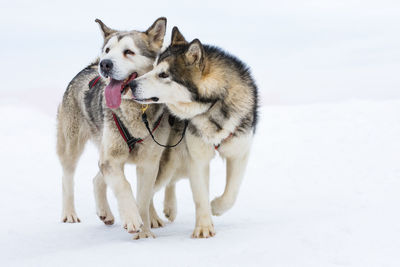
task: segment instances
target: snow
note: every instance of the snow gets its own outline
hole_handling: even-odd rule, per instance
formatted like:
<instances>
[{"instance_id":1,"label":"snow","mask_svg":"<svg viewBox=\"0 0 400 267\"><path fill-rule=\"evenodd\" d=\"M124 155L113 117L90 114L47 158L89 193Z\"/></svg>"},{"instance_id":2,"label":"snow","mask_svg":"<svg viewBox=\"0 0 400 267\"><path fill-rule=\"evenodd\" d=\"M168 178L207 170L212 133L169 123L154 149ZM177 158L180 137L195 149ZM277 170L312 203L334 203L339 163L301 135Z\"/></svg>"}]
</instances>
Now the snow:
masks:
<instances>
[{"instance_id":1,"label":"snow","mask_svg":"<svg viewBox=\"0 0 400 267\"><path fill-rule=\"evenodd\" d=\"M61 171L55 152L55 119L39 110L22 107L16 103L0 106L0 126L2 183L0 190L2 219L0 225L0 266L157 266L310 266L400 266L400 220L399 209L400 167L398 163L400 156L400 100L376 101L350 100L336 103L283 106L266 106L262 108L259 126L245 179L237 202L233 208L221 217L213 217L217 235L211 239L198 240L189 238L194 226L194 208L188 181L183 179L178 185L178 215L176 221L154 231L157 239L135 240L121 227L114 196L109 192L111 207L117 217L115 226L106 226L96 217L91 179L96 175L98 154L93 145L89 144L82 157L76 175L76 205L81 224L65 224L60 222L61 208ZM211 176L211 198L219 195L223 190L225 180L224 162L217 157L212 161ZM134 166L128 166L125 171L135 189ZM161 216L163 193L156 195L156 208Z\"/></svg>"},{"instance_id":2,"label":"snow","mask_svg":"<svg viewBox=\"0 0 400 267\"><path fill-rule=\"evenodd\" d=\"M400 2L396 0L349 0L221 1L128 1L87 1L20 0L3 2L0 10L1 42L0 137L1 184L0 189L0 266L153 266L162 264L168 266L298 266L302 267L357 266L400 266L400 164L400 52ZM160 16L168 17L167 34L165 40L169 40L172 27L177 25L188 40L199 38L202 42L217 45L238 56L250 66L258 84L262 103L262 114L246 176L237 203L228 213L214 219L217 235L208 240L196 240L189 238L194 226L194 207L188 182L184 180L178 184L178 219L164 228L155 230L156 239L134 241L121 227L114 196L110 194L109 198L117 222L112 226L105 226L96 216L91 181L97 171L97 150L91 143L87 145L76 174L76 208L82 224L64 224L59 222L61 214L61 170L55 151L56 108L69 81L100 52L102 38L94 19L99 18L112 28L145 30ZM225 177L224 162L217 157L211 164L211 199L223 192ZM133 166L127 166L126 172L135 190L135 172ZM161 216L163 195L161 191L156 197L156 206Z\"/></svg>"}]
</instances>

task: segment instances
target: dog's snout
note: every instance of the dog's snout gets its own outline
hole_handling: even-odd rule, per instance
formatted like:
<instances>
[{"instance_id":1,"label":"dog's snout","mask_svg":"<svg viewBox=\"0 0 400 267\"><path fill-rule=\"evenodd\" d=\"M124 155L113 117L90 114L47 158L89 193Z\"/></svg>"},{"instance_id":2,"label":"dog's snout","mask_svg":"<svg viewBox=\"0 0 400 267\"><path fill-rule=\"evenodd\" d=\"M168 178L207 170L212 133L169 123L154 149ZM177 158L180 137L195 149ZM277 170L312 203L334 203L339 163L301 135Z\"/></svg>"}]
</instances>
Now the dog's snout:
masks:
<instances>
[{"instance_id":1,"label":"dog's snout","mask_svg":"<svg viewBox=\"0 0 400 267\"><path fill-rule=\"evenodd\" d=\"M129 88L130 86L133 95L135 96L135 92L137 87L137 83L134 79L134 81L131 81L129 84Z\"/></svg>"},{"instance_id":2,"label":"dog's snout","mask_svg":"<svg viewBox=\"0 0 400 267\"><path fill-rule=\"evenodd\" d=\"M112 70L113 66L113 62L110 60L109 59L105 59L100 62L100 67L102 71L106 73Z\"/></svg>"}]
</instances>

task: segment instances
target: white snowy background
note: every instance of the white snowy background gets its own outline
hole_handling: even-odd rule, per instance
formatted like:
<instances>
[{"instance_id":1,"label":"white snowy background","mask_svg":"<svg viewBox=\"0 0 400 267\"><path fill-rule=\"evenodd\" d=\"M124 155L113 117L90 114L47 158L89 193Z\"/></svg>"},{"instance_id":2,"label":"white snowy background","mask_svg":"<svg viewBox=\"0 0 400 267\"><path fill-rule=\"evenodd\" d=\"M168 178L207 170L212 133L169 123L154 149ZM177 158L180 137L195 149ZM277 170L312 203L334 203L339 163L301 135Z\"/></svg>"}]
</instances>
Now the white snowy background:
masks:
<instances>
[{"instance_id":1,"label":"white snowy background","mask_svg":"<svg viewBox=\"0 0 400 267\"><path fill-rule=\"evenodd\" d=\"M2 84L0 88L0 180L0 266L317 266L400 266L400 2L392 0L358 1L354 0L228 1L47 1L2 1L0 12L0 72ZM215 44L238 56L250 65L259 86L262 105L259 125L249 165L237 203L227 214L213 218L217 235L212 239L198 240L189 238L194 226L194 207L188 182L184 180L178 184L178 216L175 222L154 231L158 238L136 241L121 227L114 197L109 196L114 213L117 217L116 225L106 227L96 216L92 188L92 179L96 173L98 155L94 146L89 144L81 159L76 175L76 208L82 224L60 224L61 206L61 170L55 151L56 108L69 81L98 54L103 39L94 18L100 18L108 25L117 29L131 29L146 30L159 15L168 17L167 43L173 26L177 25L188 40L198 38L205 43ZM224 162L217 157L212 161L210 198L222 193L225 182ZM128 166L125 171L134 188L136 183L134 166ZM162 216L162 192L156 198L157 209Z\"/></svg>"}]
</instances>

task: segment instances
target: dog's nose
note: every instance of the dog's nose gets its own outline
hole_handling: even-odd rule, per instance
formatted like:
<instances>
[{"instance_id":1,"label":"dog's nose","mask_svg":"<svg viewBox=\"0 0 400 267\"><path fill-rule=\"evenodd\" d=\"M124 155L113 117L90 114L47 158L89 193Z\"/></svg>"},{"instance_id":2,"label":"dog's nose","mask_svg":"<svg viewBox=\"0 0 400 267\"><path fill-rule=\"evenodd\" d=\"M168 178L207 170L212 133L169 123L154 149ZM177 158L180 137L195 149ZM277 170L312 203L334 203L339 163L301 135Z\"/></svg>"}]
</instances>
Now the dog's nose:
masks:
<instances>
[{"instance_id":1,"label":"dog's nose","mask_svg":"<svg viewBox=\"0 0 400 267\"><path fill-rule=\"evenodd\" d=\"M133 95L135 96L135 92L137 87L137 82L134 80L129 83L129 88L130 86Z\"/></svg>"},{"instance_id":2,"label":"dog's nose","mask_svg":"<svg viewBox=\"0 0 400 267\"><path fill-rule=\"evenodd\" d=\"M107 59L100 61L100 67L102 71L107 73L108 72L112 70L113 66L113 64L111 60Z\"/></svg>"}]
</instances>

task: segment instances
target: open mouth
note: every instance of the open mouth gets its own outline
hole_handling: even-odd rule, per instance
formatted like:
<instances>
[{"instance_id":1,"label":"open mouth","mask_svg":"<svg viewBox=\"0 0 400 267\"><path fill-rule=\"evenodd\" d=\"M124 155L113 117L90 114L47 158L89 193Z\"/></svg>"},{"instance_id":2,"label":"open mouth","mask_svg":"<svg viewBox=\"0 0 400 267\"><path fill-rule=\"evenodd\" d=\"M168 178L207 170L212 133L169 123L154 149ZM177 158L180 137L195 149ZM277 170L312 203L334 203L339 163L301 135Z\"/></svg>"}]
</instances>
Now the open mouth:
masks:
<instances>
[{"instance_id":1,"label":"open mouth","mask_svg":"<svg viewBox=\"0 0 400 267\"><path fill-rule=\"evenodd\" d=\"M160 101L159 100L159 98L157 97L153 97L149 98L143 99L134 98L135 101L143 103L156 102Z\"/></svg>"},{"instance_id":2,"label":"open mouth","mask_svg":"<svg viewBox=\"0 0 400 267\"><path fill-rule=\"evenodd\" d=\"M131 74L128 78L124 80L121 86L121 94L127 89L125 88L129 88L128 87L129 82L130 82L137 78L138 74L135 72Z\"/></svg>"},{"instance_id":3,"label":"open mouth","mask_svg":"<svg viewBox=\"0 0 400 267\"><path fill-rule=\"evenodd\" d=\"M105 89L105 94L106 104L109 108L113 108L114 109L119 107L121 103L121 95L128 86L128 83L133 80L137 78L138 74L134 72L126 79L122 81L111 78L110 82Z\"/></svg>"}]
</instances>

